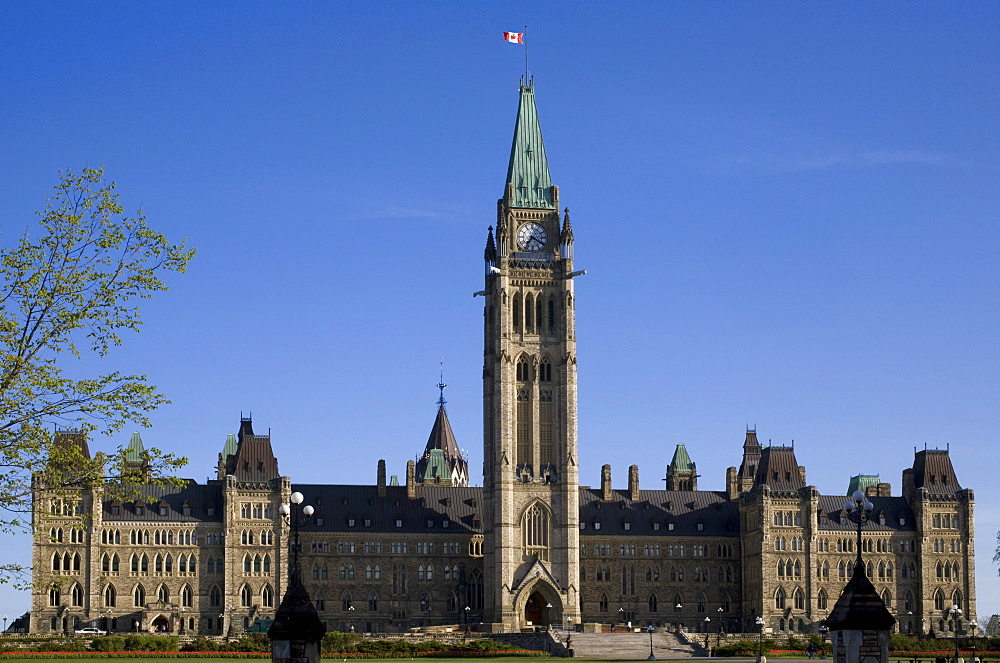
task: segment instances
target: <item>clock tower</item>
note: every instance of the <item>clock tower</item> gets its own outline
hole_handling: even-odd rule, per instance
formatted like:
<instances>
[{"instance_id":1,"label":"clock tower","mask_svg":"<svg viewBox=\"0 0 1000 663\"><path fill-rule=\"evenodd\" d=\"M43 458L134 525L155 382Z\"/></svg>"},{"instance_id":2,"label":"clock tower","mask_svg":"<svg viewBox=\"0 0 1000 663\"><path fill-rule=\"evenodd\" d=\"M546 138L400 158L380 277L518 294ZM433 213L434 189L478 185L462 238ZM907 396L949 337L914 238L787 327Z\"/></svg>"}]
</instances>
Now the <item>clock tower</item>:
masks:
<instances>
[{"instance_id":1,"label":"clock tower","mask_svg":"<svg viewBox=\"0 0 1000 663\"><path fill-rule=\"evenodd\" d=\"M573 278L581 273L573 272L573 236L568 209L560 220L558 188L552 184L536 109L533 81L521 81L520 100L503 197L499 200L495 235L491 226L485 252L484 370L484 442L485 618L499 628L519 628L526 625L573 624L580 622L579 573L579 503L577 453L577 382Z\"/></svg>"}]
</instances>

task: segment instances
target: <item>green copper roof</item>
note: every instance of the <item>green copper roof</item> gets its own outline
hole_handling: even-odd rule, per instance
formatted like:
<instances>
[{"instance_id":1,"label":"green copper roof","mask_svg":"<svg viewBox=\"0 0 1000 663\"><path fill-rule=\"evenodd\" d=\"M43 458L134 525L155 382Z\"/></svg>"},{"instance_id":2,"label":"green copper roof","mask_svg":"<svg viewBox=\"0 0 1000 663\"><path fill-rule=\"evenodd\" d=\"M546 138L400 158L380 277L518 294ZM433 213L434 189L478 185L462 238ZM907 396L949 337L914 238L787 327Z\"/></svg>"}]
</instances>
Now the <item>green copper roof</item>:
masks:
<instances>
[{"instance_id":1,"label":"green copper roof","mask_svg":"<svg viewBox=\"0 0 1000 663\"><path fill-rule=\"evenodd\" d=\"M520 89L520 100L506 183L513 186L513 198L507 201L510 207L521 208L555 209L554 193L535 104L533 82L522 82Z\"/></svg>"},{"instance_id":2,"label":"green copper roof","mask_svg":"<svg viewBox=\"0 0 1000 663\"><path fill-rule=\"evenodd\" d=\"M451 479L451 472L442 449L430 449L428 461L422 478L422 482L427 483L431 483L437 480L445 481Z\"/></svg>"},{"instance_id":3,"label":"green copper roof","mask_svg":"<svg viewBox=\"0 0 1000 663\"><path fill-rule=\"evenodd\" d=\"M223 459L236 454L238 446L237 439L235 434L228 434L222 453Z\"/></svg>"},{"instance_id":4,"label":"green copper roof","mask_svg":"<svg viewBox=\"0 0 1000 663\"><path fill-rule=\"evenodd\" d=\"M682 442L676 446L669 468L673 471L692 471L692 462L687 452L684 444Z\"/></svg>"},{"instance_id":5,"label":"green copper roof","mask_svg":"<svg viewBox=\"0 0 1000 663\"><path fill-rule=\"evenodd\" d=\"M849 496L855 491L860 490L864 492L868 487L876 486L880 483L880 479L879 475L866 475L860 474L850 478L849 486L846 494Z\"/></svg>"},{"instance_id":6,"label":"green copper roof","mask_svg":"<svg viewBox=\"0 0 1000 663\"><path fill-rule=\"evenodd\" d=\"M388 485L393 486L399 486L398 475L391 475L390 480Z\"/></svg>"},{"instance_id":7,"label":"green copper roof","mask_svg":"<svg viewBox=\"0 0 1000 663\"><path fill-rule=\"evenodd\" d=\"M126 450L126 461L133 462L142 462L144 459L145 450L139 432L133 432L128 446Z\"/></svg>"}]
</instances>

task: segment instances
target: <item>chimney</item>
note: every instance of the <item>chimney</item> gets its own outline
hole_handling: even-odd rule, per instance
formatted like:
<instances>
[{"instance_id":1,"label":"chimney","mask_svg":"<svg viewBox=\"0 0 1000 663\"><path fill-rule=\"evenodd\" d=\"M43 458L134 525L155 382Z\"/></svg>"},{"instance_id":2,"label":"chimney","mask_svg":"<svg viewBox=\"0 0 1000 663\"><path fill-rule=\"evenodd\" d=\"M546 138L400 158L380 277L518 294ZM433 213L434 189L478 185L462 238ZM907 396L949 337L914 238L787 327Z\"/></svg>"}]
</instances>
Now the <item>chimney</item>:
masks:
<instances>
[{"instance_id":1,"label":"chimney","mask_svg":"<svg viewBox=\"0 0 1000 663\"><path fill-rule=\"evenodd\" d=\"M601 491L602 499L609 502L612 498L611 471L611 465L606 464L602 466L601 477Z\"/></svg>"},{"instance_id":2,"label":"chimney","mask_svg":"<svg viewBox=\"0 0 1000 663\"><path fill-rule=\"evenodd\" d=\"M726 471L726 480L727 496L729 500L735 500L739 494L739 484L737 472L737 468L733 467L729 467Z\"/></svg>"},{"instance_id":3,"label":"chimney","mask_svg":"<svg viewBox=\"0 0 1000 663\"><path fill-rule=\"evenodd\" d=\"M384 459L380 459L378 462L377 477L377 493L378 497L386 497L386 463Z\"/></svg>"},{"instance_id":4,"label":"chimney","mask_svg":"<svg viewBox=\"0 0 1000 663\"><path fill-rule=\"evenodd\" d=\"M415 464L413 460L407 461L406 472L406 489L408 498L415 498L416 487L415 474Z\"/></svg>"},{"instance_id":5,"label":"chimney","mask_svg":"<svg viewBox=\"0 0 1000 663\"><path fill-rule=\"evenodd\" d=\"M637 465L633 465L629 467L628 483L629 499L634 502L639 501L639 469Z\"/></svg>"}]
</instances>

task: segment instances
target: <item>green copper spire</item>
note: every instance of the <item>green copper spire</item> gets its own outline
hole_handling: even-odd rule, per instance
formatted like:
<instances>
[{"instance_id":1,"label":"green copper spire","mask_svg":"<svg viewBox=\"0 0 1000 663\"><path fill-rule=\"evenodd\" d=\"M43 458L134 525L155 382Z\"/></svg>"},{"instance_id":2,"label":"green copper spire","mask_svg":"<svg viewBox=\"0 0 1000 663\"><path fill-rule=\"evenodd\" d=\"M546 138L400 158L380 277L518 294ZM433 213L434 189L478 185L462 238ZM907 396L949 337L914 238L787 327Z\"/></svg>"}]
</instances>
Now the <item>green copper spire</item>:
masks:
<instances>
[{"instance_id":1,"label":"green copper spire","mask_svg":"<svg viewBox=\"0 0 1000 663\"><path fill-rule=\"evenodd\" d=\"M235 434L228 434L222 453L223 460L224 459L229 456L234 456L237 452L238 444L237 439Z\"/></svg>"},{"instance_id":2,"label":"green copper spire","mask_svg":"<svg viewBox=\"0 0 1000 663\"><path fill-rule=\"evenodd\" d=\"M143 443L139 432L133 432L131 436L130 442L126 450L126 461L131 462L142 462L145 451Z\"/></svg>"},{"instance_id":3,"label":"green copper spire","mask_svg":"<svg viewBox=\"0 0 1000 663\"><path fill-rule=\"evenodd\" d=\"M670 466L673 471L691 471L693 468L691 459L683 443L680 443L676 446Z\"/></svg>"},{"instance_id":4,"label":"green copper spire","mask_svg":"<svg viewBox=\"0 0 1000 663\"><path fill-rule=\"evenodd\" d=\"M520 89L520 100L506 182L508 187L505 197L509 206L515 208L555 209L555 192L552 184L535 103L533 80L525 84L522 78Z\"/></svg>"}]
</instances>

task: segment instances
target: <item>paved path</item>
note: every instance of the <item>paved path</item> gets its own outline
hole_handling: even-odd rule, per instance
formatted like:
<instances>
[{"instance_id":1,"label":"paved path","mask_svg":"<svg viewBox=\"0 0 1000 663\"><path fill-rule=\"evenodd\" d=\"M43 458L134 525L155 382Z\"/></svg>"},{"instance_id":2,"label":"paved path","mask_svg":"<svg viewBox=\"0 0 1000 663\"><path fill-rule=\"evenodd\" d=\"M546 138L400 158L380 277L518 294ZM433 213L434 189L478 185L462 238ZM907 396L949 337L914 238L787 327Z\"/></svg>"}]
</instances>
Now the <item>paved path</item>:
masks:
<instances>
[{"instance_id":1,"label":"paved path","mask_svg":"<svg viewBox=\"0 0 1000 663\"><path fill-rule=\"evenodd\" d=\"M571 642L576 657L613 660L646 660L650 652L650 639L648 633L573 633ZM695 650L692 646L684 643L673 633L661 632L653 634L653 654L658 659L681 659L693 657Z\"/></svg>"}]
</instances>

